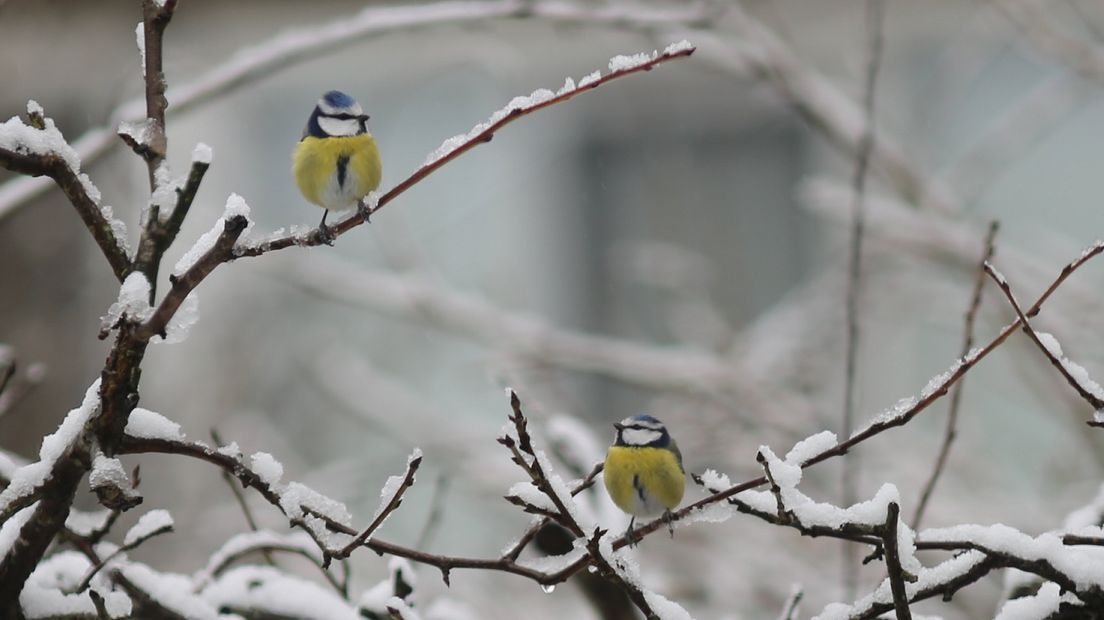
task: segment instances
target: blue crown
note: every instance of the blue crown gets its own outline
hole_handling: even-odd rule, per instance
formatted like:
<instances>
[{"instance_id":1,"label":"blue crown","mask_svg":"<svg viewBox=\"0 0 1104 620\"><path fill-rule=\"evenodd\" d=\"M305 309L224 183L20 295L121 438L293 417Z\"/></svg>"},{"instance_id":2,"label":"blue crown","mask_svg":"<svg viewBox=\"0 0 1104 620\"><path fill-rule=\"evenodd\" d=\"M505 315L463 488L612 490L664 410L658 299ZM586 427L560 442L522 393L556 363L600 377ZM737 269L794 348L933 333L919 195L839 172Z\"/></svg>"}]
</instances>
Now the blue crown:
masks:
<instances>
[{"instance_id":1,"label":"blue crown","mask_svg":"<svg viewBox=\"0 0 1104 620\"><path fill-rule=\"evenodd\" d=\"M348 95L338 90L332 90L327 92L323 96L323 100L329 105L335 108L345 108L350 107L356 104L355 99Z\"/></svg>"},{"instance_id":2,"label":"blue crown","mask_svg":"<svg viewBox=\"0 0 1104 620\"><path fill-rule=\"evenodd\" d=\"M641 415L632 416L631 420L635 421L644 422L655 424L662 426L662 423L657 419L649 415L641 414Z\"/></svg>"}]
</instances>

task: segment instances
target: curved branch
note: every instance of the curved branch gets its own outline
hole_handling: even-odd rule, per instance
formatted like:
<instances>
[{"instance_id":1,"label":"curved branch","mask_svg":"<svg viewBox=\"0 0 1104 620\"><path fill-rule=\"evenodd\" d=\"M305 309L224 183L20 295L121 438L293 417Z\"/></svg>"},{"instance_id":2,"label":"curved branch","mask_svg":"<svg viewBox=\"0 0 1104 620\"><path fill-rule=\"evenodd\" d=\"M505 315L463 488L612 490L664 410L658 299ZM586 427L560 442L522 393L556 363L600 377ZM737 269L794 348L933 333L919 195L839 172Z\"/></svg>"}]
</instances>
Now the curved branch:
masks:
<instances>
[{"instance_id":1,"label":"curved branch","mask_svg":"<svg viewBox=\"0 0 1104 620\"><path fill-rule=\"evenodd\" d=\"M415 185L457 157L481 144L490 142L497 131L520 118L553 105L567 101L582 93L599 87L624 76L647 71L667 61L690 56L696 48L689 46L673 46L666 51L647 61L624 68L616 69L597 79L590 81L581 80L578 87L566 89L551 97L528 102L521 107L507 108L503 116L480 130L464 136L462 141L439 156L431 155L428 161L393 188L382 195L367 211L368 216L374 214ZM289 235L268 241L241 250L237 255L251 257L294 246L315 246L325 243L317 229L305 236ZM364 223L366 219L358 211L329 227L331 235L335 238Z\"/></svg>"}]
</instances>

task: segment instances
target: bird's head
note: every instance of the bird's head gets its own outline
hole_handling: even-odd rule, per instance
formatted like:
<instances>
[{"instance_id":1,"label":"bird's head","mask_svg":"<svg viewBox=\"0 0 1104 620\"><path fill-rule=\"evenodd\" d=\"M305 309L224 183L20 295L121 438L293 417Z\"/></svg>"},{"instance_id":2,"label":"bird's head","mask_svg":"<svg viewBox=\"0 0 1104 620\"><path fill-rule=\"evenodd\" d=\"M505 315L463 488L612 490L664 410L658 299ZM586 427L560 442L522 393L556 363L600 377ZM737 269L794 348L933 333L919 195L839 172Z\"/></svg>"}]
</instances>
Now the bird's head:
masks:
<instances>
[{"instance_id":1,"label":"bird's head","mask_svg":"<svg viewBox=\"0 0 1104 620\"><path fill-rule=\"evenodd\" d=\"M369 118L355 99L343 92L334 89L325 93L318 101L309 119L303 137L312 136L320 138L352 136L367 133L366 122Z\"/></svg>"},{"instance_id":2,"label":"bird's head","mask_svg":"<svg viewBox=\"0 0 1104 620\"><path fill-rule=\"evenodd\" d=\"M657 419L648 415L636 415L622 420L613 424L616 430L616 436L615 445L635 447L667 447L672 440L665 426Z\"/></svg>"}]
</instances>

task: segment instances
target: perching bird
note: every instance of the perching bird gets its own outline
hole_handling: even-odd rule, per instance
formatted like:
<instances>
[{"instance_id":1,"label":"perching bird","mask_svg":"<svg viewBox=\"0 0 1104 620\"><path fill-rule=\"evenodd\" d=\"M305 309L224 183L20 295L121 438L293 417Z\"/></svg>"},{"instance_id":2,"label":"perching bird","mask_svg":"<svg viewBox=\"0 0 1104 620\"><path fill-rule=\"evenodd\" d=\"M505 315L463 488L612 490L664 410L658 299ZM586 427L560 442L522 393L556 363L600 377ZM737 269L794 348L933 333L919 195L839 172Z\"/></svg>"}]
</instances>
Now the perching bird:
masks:
<instances>
[{"instance_id":1,"label":"perching bird","mask_svg":"<svg viewBox=\"0 0 1104 620\"><path fill-rule=\"evenodd\" d=\"M307 200L326 209L318 230L324 242L331 244L333 239L325 222L329 210L339 211L355 206L366 221L371 212L363 201L364 197L379 186L382 172L381 158L375 140L366 128L367 116L357 101L343 92L333 90L324 94L318 101L308 120L301 139L293 153L293 174L300 191Z\"/></svg>"},{"instance_id":2,"label":"perching bird","mask_svg":"<svg viewBox=\"0 0 1104 620\"><path fill-rule=\"evenodd\" d=\"M636 516L647 517L663 514L673 537L673 526L670 521L671 511L679 505L684 494L685 478L681 455L676 443L660 421L648 415L637 415L615 423L616 437L608 451L604 467L604 482L611 499L623 511L632 516L626 535L631 543L633 539L633 524Z\"/></svg>"}]
</instances>

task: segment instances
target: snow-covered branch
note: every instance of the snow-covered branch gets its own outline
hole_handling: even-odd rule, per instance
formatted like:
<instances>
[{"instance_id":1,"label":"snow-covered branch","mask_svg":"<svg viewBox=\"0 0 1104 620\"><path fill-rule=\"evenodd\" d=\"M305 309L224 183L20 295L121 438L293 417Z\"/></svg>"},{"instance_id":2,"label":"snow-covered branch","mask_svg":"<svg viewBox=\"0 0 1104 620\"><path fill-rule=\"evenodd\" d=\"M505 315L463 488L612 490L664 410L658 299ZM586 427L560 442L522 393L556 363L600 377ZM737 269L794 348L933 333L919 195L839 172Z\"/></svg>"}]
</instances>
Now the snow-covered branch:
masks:
<instances>
[{"instance_id":1,"label":"snow-covered branch","mask_svg":"<svg viewBox=\"0 0 1104 620\"><path fill-rule=\"evenodd\" d=\"M609 61L609 72L603 76L599 70L586 75L577 82L569 77L558 91L539 89L527 96L518 96L496 112L485 122L479 123L467 132L448 139L437 149L429 154L422 165L398 184L374 200L370 199L368 214L373 214L452 160L481 144L488 143L499 130L518 119L548 107L565 102L584 92L597 88L622 77L650 70L665 62L690 56L697 49L686 40L668 45L662 52L643 53L616 56ZM295 246L316 246L324 243L323 237L317 229L305 235L290 235L264 240L238 252L239 256L257 256L273 251ZM364 223L366 218L356 212L329 227L331 235L335 238Z\"/></svg>"},{"instance_id":2,"label":"snow-covered branch","mask_svg":"<svg viewBox=\"0 0 1104 620\"><path fill-rule=\"evenodd\" d=\"M82 173L80 157L65 139L51 118L45 116L41 107L32 100L28 104L29 126L16 116L0 124L0 165L15 172L33 176L49 176L65 194L102 251L117 279L121 282L129 272L131 266L125 226L114 218L112 208L101 204L101 194L86 174Z\"/></svg>"},{"instance_id":3,"label":"snow-covered branch","mask_svg":"<svg viewBox=\"0 0 1104 620\"><path fill-rule=\"evenodd\" d=\"M1009 303L1017 315L1024 331L1078 394L1083 399L1097 412L1104 410L1104 390L1098 383L1091 379L1085 369L1065 356L1059 343L1051 334L1036 331L1016 299L1006 278L987 261L984 265L985 271L1001 289Z\"/></svg>"}]
</instances>

